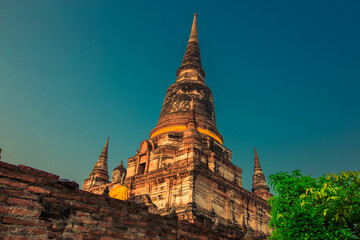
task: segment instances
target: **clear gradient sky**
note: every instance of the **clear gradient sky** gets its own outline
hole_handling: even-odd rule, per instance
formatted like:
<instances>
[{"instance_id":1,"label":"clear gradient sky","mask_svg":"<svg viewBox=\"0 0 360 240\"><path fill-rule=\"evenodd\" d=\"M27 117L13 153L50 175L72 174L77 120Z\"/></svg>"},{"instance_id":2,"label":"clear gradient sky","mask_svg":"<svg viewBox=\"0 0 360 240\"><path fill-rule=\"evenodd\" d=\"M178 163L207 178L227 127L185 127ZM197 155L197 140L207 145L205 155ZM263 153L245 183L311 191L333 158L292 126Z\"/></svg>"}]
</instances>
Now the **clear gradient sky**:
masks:
<instances>
[{"instance_id":1,"label":"clear gradient sky","mask_svg":"<svg viewBox=\"0 0 360 240\"><path fill-rule=\"evenodd\" d=\"M106 141L109 136L109 173L121 161L135 155L141 141L148 138L158 119L167 88L176 81L176 70L180 66L189 36L194 11L198 12L198 28L200 48L206 83L213 91L218 129L224 138L224 145L233 152L233 162L243 169L244 188L251 189L255 145L257 147L261 165L266 176L274 172L301 169L304 174L318 176L324 173L360 169L360 1L148 1L98 1L0 0L0 145L3 149L2 160L15 164L23 164L54 173L83 185L83 180L88 177Z\"/></svg>"}]
</instances>

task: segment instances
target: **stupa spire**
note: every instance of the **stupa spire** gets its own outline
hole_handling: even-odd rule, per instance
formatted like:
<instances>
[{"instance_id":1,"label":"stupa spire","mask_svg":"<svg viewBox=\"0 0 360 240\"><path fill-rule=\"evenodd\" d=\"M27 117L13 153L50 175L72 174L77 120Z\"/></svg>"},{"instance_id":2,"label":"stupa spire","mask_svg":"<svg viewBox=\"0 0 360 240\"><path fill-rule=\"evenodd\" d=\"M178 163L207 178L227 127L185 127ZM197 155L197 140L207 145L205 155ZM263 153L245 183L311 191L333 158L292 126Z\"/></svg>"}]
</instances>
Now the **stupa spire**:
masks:
<instances>
[{"instance_id":1,"label":"stupa spire","mask_svg":"<svg viewBox=\"0 0 360 240\"><path fill-rule=\"evenodd\" d=\"M185 53L182 63L177 72L177 81L186 80L195 80L204 81L205 76L205 72L202 67L200 53L198 40L197 25L197 15L195 12L192 27L190 35L189 40Z\"/></svg>"},{"instance_id":2,"label":"stupa spire","mask_svg":"<svg viewBox=\"0 0 360 240\"><path fill-rule=\"evenodd\" d=\"M189 42L190 43L191 41L198 42L197 24L197 15L195 12L194 17L192 27L190 35Z\"/></svg>"},{"instance_id":3,"label":"stupa spire","mask_svg":"<svg viewBox=\"0 0 360 240\"><path fill-rule=\"evenodd\" d=\"M259 160L256 148L255 146L255 151L254 168L253 179L252 188L252 192L257 195L265 199L267 199L273 195L268 191L270 191L269 187L267 185L265 177L260 166Z\"/></svg>"},{"instance_id":4,"label":"stupa spire","mask_svg":"<svg viewBox=\"0 0 360 240\"><path fill-rule=\"evenodd\" d=\"M257 171L262 171L259 161L256 146L255 148L255 155L254 168L254 172Z\"/></svg>"},{"instance_id":5,"label":"stupa spire","mask_svg":"<svg viewBox=\"0 0 360 240\"><path fill-rule=\"evenodd\" d=\"M83 190L85 190L91 187L109 183L108 166L107 162L108 154L108 148L109 138L107 138L105 145L99 157L97 162L96 162L92 171L89 176L89 178L84 180L84 185Z\"/></svg>"},{"instance_id":6,"label":"stupa spire","mask_svg":"<svg viewBox=\"0 0 360 240\"><path fill-rule=\"evenodd\" d=\"M201 62L198 40L197 25L197 16L195 13L188 43L182 63L177 72L177 78L175 83L174 83L168 88L157 125L150 133L150 140L165 133L174 132L184 132L186 126L189 120L189 105L192 98L193 98L193 110L197 114L191 113L192 116L196 117L196 123L201 136L205 135L223 145L223 138L217 129L216 122L213 96L210 88L204 82L205 73L202 67Z\"/></svg>"},{"instance_id":7,"label":"stupa spire","mask_svg":"<svg viewBox=\"0 0 360 240\"><path fill-rule=\"evenodd\" d=\"M101 154L100 157L106 157L106 159L108 154L108 150L109 136L106 141L105 145Z\"/></svg>"},{"instance_id":8,"label":"stupa spire","mask_svg":"<svg viewBox=\"0 0 360 240\"><path fill-rule=\"evenodd\" d=\"M101 172L103 176L106 172L107 180L108 178L108 167L107 162L108 154L108 150L109 136L106 141L105 145L101 153L97 162L96 162L94 167L92 173Z\"/></svg>"}]
</instances>

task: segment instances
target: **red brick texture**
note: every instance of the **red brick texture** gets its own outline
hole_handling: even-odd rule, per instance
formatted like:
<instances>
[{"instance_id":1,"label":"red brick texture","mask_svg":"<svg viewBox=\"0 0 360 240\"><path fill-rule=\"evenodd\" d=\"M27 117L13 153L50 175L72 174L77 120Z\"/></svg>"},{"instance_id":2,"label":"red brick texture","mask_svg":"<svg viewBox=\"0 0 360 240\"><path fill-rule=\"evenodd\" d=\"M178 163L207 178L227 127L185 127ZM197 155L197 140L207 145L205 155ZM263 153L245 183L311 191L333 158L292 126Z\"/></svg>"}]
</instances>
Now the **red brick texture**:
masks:
<instances>
[{"instance_id":1,"label":"red brick texture","mask_svg":"<svg viewBox=\"0 0 360 240\"><path fill-rule=\"evenodd\" d=\"M60 181L58 176L22 165L17 166L0 161L0 239L93 239L98 240L131 239L147 240L158 239L200 239L204 240L211 239L241 239L242 236L229 235L223 232L217 232L202 226L157 215L150 214L146 206L131 202L114 199L79 190L77 183Z\"/></svg>"}]
</instances>

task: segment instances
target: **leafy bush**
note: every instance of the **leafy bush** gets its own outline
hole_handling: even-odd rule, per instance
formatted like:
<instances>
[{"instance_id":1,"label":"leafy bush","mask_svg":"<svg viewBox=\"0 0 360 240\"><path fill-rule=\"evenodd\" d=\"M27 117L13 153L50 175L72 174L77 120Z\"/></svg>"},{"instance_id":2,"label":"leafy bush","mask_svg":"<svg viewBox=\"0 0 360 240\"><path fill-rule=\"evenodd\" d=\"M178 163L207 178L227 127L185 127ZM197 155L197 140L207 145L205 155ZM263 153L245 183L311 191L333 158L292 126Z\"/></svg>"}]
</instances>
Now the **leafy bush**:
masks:
<instances>
[{"instance_id":1,"label":"leafy bush","mask_svg":"<svg viewBox=\"0 0 360 240\"><path fill-rule=\"evenodd\" d=\"M281 172L269 176L269 181L275 194L269 201L272 207L270 225L274 229L269 239L273 240L282 239L319 239L324 240L329 239L360 239L360 172L356 172L348 171L335 174L330 173L325 176L314 178L310 176L303 176L299 170L289 173L285 172Z\"/></svg>"}]
</instances>

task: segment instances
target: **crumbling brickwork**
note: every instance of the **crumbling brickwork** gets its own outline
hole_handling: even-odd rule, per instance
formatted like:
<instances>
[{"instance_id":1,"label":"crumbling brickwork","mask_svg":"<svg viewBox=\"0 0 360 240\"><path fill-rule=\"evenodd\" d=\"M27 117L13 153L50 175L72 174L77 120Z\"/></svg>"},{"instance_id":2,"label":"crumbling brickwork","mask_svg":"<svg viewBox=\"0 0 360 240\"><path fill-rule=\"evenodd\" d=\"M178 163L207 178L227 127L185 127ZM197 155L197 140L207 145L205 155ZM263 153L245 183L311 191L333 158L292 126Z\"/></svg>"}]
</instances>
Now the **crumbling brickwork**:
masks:
<instances>
[{"instance_id":1,"label":"crumbling brickwork","mask_svg":"<svg viewBox=\"0 0 360 240\"><path fill-rule=\"evenodd\" d=\"M220 226L215 227L219 229L208 228L177 219L173 217L165 217L150 213L145 205L129 201L123 201L104 196L94 194L78 189L78 184L74 182L62 181L55 175L22 165L17 166L0 161L0 236L1 240L46 239L99 239L103 240L122 239L200 239L204 240L211 239L243 239L243 235L237 235Z\"/></svg>"}]
</instances>

